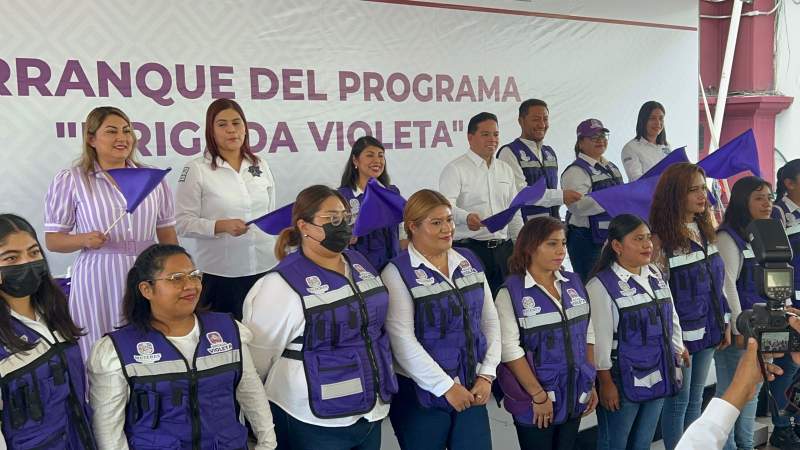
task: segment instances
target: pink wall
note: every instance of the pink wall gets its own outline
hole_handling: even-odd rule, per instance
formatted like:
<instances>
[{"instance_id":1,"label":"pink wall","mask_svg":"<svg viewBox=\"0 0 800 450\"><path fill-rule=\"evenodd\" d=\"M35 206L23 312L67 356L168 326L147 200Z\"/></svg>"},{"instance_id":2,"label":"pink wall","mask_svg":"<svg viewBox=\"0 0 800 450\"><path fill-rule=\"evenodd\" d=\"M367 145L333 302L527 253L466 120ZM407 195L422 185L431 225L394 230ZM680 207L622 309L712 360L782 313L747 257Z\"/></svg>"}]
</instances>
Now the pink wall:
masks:
<instances>
[{"instance_id":1,"label":"pink wall","mask_svg":"<svg viewBox=\"0 0 800 450\"><path fill-rule=\"evenodd\" d=\"M720 145L750 128L754 130L759 152L759 161L763 177L774 183L775 116L791 104L792 97L774 95L774 42L775 14L766 16L742 17L734 56L729 93L739 94L728 98ZM713 113L728 33L730 19L700 19L700 71ZM717 4L700 1L701 15L731 15L732 1ZM711 140L701 96L699 102L700 114L704 140L700 155L705 156ZM744 5L743 12L754 10L769 11L774 7L774 0L755 0L752 5ZM744 92L753 94L742 96Z\"/></svg>"}]
</instances>

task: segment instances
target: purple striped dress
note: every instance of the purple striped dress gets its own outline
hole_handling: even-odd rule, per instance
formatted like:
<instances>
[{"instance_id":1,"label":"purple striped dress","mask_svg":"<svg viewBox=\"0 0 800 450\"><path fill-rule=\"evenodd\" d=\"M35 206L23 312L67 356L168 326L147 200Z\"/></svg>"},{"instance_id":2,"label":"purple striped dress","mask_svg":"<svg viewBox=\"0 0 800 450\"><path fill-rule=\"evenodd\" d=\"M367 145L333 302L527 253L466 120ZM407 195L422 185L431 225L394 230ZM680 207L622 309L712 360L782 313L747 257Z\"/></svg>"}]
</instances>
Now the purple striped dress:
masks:
<instances>
[{"instance_id":1,"label":"purple striped dress","mask_svg":"<svg viewBox=\"0 0 800 450\"><path fill-rule=\"evenodd\" d=\"M75 323L86 330L87 335L79 340L84 357L88 357L90 349L97 340L120 324L122 302L127 274L139 253L157 240L156 229L175 225L173 195L164 180L140 205L133 214L127 215L109 232L109 239L103 247L95 250L82 249L73 264L69 309ZM44 232L84 233L95 231L104 232L126 208L125 199L96 164L96 172L85 174L77 167L60 171L50 185L45 199Z\"/></svg>"}]
</instances>

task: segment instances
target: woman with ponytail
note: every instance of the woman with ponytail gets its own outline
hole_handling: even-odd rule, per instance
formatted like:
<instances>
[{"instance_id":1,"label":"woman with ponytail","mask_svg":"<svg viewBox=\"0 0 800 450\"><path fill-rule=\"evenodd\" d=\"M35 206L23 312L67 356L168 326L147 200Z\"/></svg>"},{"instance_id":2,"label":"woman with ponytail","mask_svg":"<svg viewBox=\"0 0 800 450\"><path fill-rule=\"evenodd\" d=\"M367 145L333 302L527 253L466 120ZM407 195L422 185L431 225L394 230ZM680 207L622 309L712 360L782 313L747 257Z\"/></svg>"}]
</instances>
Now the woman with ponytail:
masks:
<instances>
[{"instance_id":1,"label":"woman with ponytail","mask_svg":"<svg viewBox=\"0 0 800 450\"><path fill-rule=\"evenodd\" d=\"M202 287L202 275L185 249L176 245L153 245L139 254L128 274L123 304L124 326L101 338L94 347L87 366L90 378L90 399L95 411L94 424L99 449L241 449L248 448L248 431L240 419L240 411L247 418L257 439L255 450L276 449L274 429L263 386L255 370L248 346L253 334L229 314L197 310Z\"/></svg>"},{"instance_id":2,"label":"woman with ponytail","mask_svg":"<svg viewBox=\"0 0 800 450\"><path fill-rule=\"evenodd\" d=\"M598 409L598 450L649 449L660 417L664 398L675 395L680 388L680 373L675 361L689 358L681 339L681 327L672 300L670 290L657 268L651 264L653 245L649 228L640 217L624 213L610 222L608 239L587 285L595 334L594 357L598 373L600 405Z\"/></svg>"},{"instance_id":3,"label":"woman with ponytail","mask_svg":"<svg viewBox=\"0 0 800 450\"><path fill-rule=\"evenodd\" d=\"M340 193L326 186L316 185L305 189L298 194L292 210L292 225L280 233L275 251L279 264L257 282L244 300L243 319L255 335L251 346L259 375L266 380L266 390L274 416L279 447L295 450L376 450L380 448L382 419L388 415L391 398L398 388L393 368L389 340L384 328L389 297L376 269L358 252L346 249L352 237L353 216ZM287 253L287 247L297 247L297 251Z\"/></svg>"}]
</instances>

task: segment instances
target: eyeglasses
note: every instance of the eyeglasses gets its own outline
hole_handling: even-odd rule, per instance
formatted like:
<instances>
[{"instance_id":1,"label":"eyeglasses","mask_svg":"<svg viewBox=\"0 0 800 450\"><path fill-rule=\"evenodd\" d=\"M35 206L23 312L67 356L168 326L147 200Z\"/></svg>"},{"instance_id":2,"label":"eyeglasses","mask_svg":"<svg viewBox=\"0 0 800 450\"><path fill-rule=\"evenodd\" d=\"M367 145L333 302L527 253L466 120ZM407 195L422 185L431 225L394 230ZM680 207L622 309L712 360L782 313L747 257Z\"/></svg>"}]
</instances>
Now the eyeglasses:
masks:
<instances>
[{"instance_id":1,"label":"eyeglasses","mask_svg":"<svg viewBox=\"0 0 800 450\"><path fill-rule=\"evenodd\" d=\"M594 136L589 137L589 138L592 142L599 143L597 142L607 141L609 137L609 133L601 133Z\"/></svg>"},{"instance_id":2,"label":"eyeglasses","mask_svg":"<svg viewBox=\"0 0 800 450\"><path fill-rule=\"evenodd\" d=\"M432 227L437 228L441 231L441 230L452 231L454 227L454 220L452 216L445 219L424 219L419 222L425 222L429 223Z\"/></svg>"},{"instance_id":3,"label":"eyeglasses","mask_svg":"<svg viewBox=\"0 0 800 450\"><path fill-rule=\"evenodd\" d=\"M203 273L198 269L188 273L180 272L174 273L166 277L147 280L150 282L158 281L160 280L167 281L177 286L184 286L187 280L197 283L202 282Z\"/></svg>"},{"instance_id":4,"label":"eyeglasses","mask_svg":"<svg viewBox=\"0 0 800 450\"><path fill-rule=\"evenodd\" d=\"M315 217L326 218L330 220L331 225L335 226L339 226L343 221L352 226L355 221L357 215L349 212L343 212L345 213L334 214L318 215Z\"/></svg>"}]
</instances>

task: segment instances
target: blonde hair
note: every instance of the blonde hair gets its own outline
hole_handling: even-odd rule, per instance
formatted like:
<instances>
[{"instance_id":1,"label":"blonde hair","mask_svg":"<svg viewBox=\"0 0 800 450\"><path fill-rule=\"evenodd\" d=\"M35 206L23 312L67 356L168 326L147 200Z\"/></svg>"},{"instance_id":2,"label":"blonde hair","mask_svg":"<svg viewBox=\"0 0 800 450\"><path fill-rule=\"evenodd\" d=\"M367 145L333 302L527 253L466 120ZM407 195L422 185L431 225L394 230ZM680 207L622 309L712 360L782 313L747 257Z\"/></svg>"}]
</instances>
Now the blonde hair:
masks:
<instances>
[{"instance_id":1,"label":"blonde hair","mask_svg":"<svg viewBox=\"0 0 800 450\"><path fill-rule=\"evenodd\" d=\"M95 136L98 130L103 123L109 116L114 115L119 117L126 121L128 125L132 128L132 124L129 118L123 111L118 108L110 106L104 106L95 108L87 115L83 132L83 149L82 154L76 164L80 168L84 175L94 172L95 164L98 160L96 149L89 144L90 137ZM136 163L135 156L137 141L136 135L132 132L133 139L132 150L127 159L132 162Z\"/></svg>"},{"instance_id":2,"label":"blonde hair","mask_svg":"<svg viewBox=\"0 0 800 450\"><path fill-rule=\"evenodd\" d=\"M440 193L436 191L428 189L422 189L411 196L407 201L404 210L404 228L410 240L412 237L412 232L409 226L412 223L419 223L429 215L432 210L440 206L452 207L450 202Z\"/></svg>"}]
</instances>

